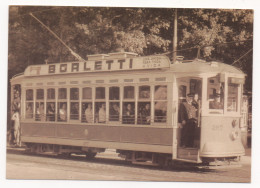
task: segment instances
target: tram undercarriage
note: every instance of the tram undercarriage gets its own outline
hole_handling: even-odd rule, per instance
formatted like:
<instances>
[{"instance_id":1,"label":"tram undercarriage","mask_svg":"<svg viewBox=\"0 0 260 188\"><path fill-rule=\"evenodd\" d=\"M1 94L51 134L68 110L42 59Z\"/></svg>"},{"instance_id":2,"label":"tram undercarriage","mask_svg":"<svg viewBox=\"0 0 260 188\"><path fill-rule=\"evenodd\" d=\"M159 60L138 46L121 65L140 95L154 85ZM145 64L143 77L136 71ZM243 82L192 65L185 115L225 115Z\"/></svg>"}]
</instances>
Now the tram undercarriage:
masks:
<instances>
[{"instance_id":1,"label":"tram undercarriage","mask_svg":"<svg viewBox=\"0 0 260 188\"><path fill-rule=\"evenodd\" d=\"M172 160L172 155L170 154L150 152L137 151L125 150L115 150L119 157L125 159L125 161L129 162L133 164L154 166L158 166L164 168L191 168L210 169L214 169L230 167L241 167L240 162L240 157L222 157L216 158L212 157L206 158L208 157L201 157L201 163L182 160ZM87 160L91 160L95 158L95 156L99 153L105 152L105 148L84 147L76 146L57 145L53 144L31 143L25 143L26 147L26 152L30 153L48 155L65 157L69 157L73 154L78 155L85 155Z\"/></svg>"}]
</instances>

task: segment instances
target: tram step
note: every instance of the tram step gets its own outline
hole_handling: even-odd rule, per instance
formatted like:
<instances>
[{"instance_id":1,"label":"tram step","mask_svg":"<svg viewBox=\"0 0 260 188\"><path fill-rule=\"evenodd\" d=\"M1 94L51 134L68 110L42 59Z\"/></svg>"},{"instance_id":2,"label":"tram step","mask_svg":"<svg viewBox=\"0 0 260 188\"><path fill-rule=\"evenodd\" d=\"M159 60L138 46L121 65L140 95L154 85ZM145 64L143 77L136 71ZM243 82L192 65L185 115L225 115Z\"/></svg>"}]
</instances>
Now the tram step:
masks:
<instances>
[{"instance_id":1,"label":"tram step","mask_svg":"<svg viewBox=\"0 0 260 188\"><path fill-rule=\"evenodd\" d=\"M178 150L177 154L178 158L183 159L195 160L196 162L198 154L198 149L194 148L178 148Z\"/></svg>"}]
</instances>

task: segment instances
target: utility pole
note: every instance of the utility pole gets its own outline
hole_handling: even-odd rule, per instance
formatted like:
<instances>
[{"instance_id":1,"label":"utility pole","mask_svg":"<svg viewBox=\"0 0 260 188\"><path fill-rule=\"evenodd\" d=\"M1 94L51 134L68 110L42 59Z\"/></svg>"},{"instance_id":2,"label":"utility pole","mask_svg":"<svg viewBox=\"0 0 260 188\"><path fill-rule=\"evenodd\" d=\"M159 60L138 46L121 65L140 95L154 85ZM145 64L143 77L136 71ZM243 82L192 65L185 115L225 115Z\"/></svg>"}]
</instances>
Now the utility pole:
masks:
<instances>
[{"instance_id":1,"label":"utility pole","mask_svg":"<svg viewBox=\"0 0 260 188\"><path fill-rule=\"evenodd\" d=\"M174 13L174 28L173 43L173 63L175 63L177 56L177 8L175 8Z\"/></svg>"}]
</instances>

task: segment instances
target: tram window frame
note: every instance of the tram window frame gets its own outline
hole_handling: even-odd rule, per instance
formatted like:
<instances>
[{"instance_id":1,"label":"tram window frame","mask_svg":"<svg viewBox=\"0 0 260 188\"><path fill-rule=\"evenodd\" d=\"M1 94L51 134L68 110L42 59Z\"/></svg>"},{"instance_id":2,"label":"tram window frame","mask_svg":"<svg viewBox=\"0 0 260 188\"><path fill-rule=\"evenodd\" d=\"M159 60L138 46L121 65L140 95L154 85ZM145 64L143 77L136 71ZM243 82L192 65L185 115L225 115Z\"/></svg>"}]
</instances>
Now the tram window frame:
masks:
<instances>
[{"instance_id":1,"label":"tram window frame","mask_svg":"<svg viewBox=\"0 0 260 188\"><path fill-rule=\"evenodd\" d=\"M35 99L36 97L35 104L35 121L39 121L43 122L46 121L45 105L44 98L45 94L45 90L43 89L36 88L36 95ZM43 105L43 109L42 107Z\"/></svg>"},{"instance_id":2,"label":"tram window frame","mask_svg":"<svg viewBox=\"0 0 260 188\"><path fill-rule=\"evenodd\" d=\"M71 87L70 89L69 87L70 95L70 105L69 109L70 108L69 112L70 112L69 114L70 120L74 121L78 121L79 119L80 113L79 96L79 88L75 87Z\"/></svg>"},{"instance_id":3,"label":"tram window frame","mask_svg":"<svg viewBox=\"0 0 260 188\"><path fill-rule=\"evenodd\" d=\"M234 83L232 83L232 77L230 77L228 78L227 89L227 112L230 113L237 113L239 108L239 96L240 84ZM235 92L235 94L230 92L230 91L232 87L233 92ZM235 98L235 103L234 100L233 100L230 105L230 100L234 99ZM230 96L231 94L232 96ZM233 95L234 97L232 97Z\"/></svg>"},{"instance_id":4,"label":"tram window frame","mask_svg":"<svg viewBox=\"0 0 260 188\"><path fill-rule=\"evenodd\" d=\"M81 113L82 113L81 118L81 122L84 123L94 123L94 116L93 111L94 113L93 97L93 88L88 86L87 87L83 87L82 89L81 106L81 110L82 108ZM89 94L86 98L84 94L85 89L90 89L90 96ZM87 112L86 111L88 108L91 103L91 110L89 114L89 111L87 116L86 114ZM88 116L88 120L87 118Z\"/></svg>"},{"instance_id":5,"label":"tram window frame","mask_svg":"<svg viewBox=\"0 0 260 188\"><path fill-rule=\"evenodd\" d=\"M106 103L107 105L106 96L106 87L102 87L98 86L99 87L95 87L95 95L94 112L94 122L97 123L107 123L107 108ZM100 118L100 114L102 114L102 118ZM100 96L98 96L98 93L100 93Z\"/></svg>"},{"instance_id":6,"label":"tram window frame","mask_svg":"<svg viewBox=\"0 0 260 188\"><path fill-rule=\"evenodd\" d=\"M224 80L221 80L220 75L215 75L217 76L208 77L207 80L207 93L208 109L210 114L224 114L225 109L225 105L226 101L225 100L225 96L226 84ZM218 98L219 95L220 99L216 99L216 103L217 103L216 107L214 107L214 97L217 98Z\"/></svg>"},{"instance_id":7,"label":"tram window frame","mask_svg":"<svg viewBox=\"0 0 260 188\"><path fill-rule=\"evenodd\" d=\"M135 85L124 85L122 90L123 90L122 108L122 124L128 124L135 125L136 123L136 89Z\"/></svg>"},{"instance_id":8,"label":"tram window frame","mask_svg":"<svg viewBox=\"0 0 260 188\"><path fill-rule=\"evenodd\" d=\"M114 122L119 122L120 120L120 87L118 86L110 86L109 89L109 96L108 100L109 104L109 121Z\"/></svg>"},{"instance_id":9,"label":"tram window frame","mask_svg":"<svg viewBox=\"0 0 260 188\"><path fill-rule=\"evenodd\" d=\"M158 85L158 84L154 86L154 100L153 98L154 107L153 111L154 115L153 118L154 116L154 123L158 124L163 123L163 124L167 123L167 115L168 111L167 107L168 93L168 86L166 84L162 84ZM165 97L166 98L160 97L163 95L159 95L158 99L156 93L160 87L166 88ZM156 107L158 103L164 103L159 105L161 107L159 108L164 107L167 109L163 110L157 110L156 108ZM159 113L163 114L160 116L156 115L156 112L156 110L158 114Z\"/></svg>"},{"instance_id":10,"label":"tram window frame","mask_svg":"<svg viewBox=\"0 0 260 188\"><path fill-rule=\"evenodd\" d=\"M47 92L46 105L46 121L51 122L55 122L57 117L56 108L56 89L54 88L47 88ZM53 108L52 106L53 103Z\"/></svg>"},{"instance_id":11,"label":"tram window frame","mask_svg":"<svg viewBox=\"0 0 260 188\"><path fill-rule=\"evenodd\" d=\"M58 88L58 93L57 108L57 115L58 113L57 121L60 122L67 122L68 120L68 104L67 100L68 96L67 93L68 93L68 89L66 88ZM64 104L67 106L65 106L66 108L64 112L60 110L62 109ZM62 91L66 91L66 93L63 95L62 96L60 92L62 92ZM65 117L62 116L64 115ZM64 96L66 97L63 97ZM63 113L65 114L62 114Z\"/></svg>"},{"instance_id":12,"label":"tram window frame","mask_svg":"<svg viewBox=\"0 0 260 188\"><path fill-rule=\"evenodd\" d=\"M138 87L138 92L137 109L137 124L140 125L151 125L152 122L151 119L152 114L151 109L151 97L152 85L141 85L139 86ZM148 108L150 109L147 109Z\"/></svg>"},{"instance_id":13,"label":"tram window frame","mask_svg":"<svg viewBox=\"0 0 260 188\"><path fill-rule=\"evenodd\" d=\"M26 96L25 97L25 119L30 119L31 121L34 117L34 97L33 93L34 95L34 90L32 89L26 89L25 92Z\"/></svg>"}]
</instances>

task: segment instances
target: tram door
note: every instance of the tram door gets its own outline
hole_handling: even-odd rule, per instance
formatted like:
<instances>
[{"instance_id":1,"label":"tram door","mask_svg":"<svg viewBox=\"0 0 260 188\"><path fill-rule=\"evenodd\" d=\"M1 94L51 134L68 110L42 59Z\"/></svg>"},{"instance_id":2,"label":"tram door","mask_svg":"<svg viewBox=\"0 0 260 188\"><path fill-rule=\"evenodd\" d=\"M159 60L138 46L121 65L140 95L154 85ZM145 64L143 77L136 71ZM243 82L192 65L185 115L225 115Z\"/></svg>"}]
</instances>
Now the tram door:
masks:
<instances>
[{"instance_id":1,"label":"tram door","mask_svg":"<svg viewBox=\"0 0 260 188\"><path fill-rule=\"evenodd\" d=\"M178 89L178 130L177 137L178 141L177 154L177 158L182 159L196 161L198 160L198 154L200 146L200 116L201 108L202 86L202 79L194 77L184 77L177 79Z\"/></svg>"}]
</instances>

